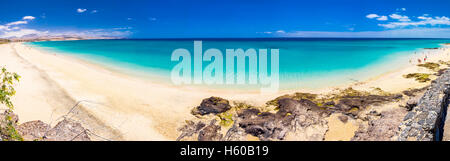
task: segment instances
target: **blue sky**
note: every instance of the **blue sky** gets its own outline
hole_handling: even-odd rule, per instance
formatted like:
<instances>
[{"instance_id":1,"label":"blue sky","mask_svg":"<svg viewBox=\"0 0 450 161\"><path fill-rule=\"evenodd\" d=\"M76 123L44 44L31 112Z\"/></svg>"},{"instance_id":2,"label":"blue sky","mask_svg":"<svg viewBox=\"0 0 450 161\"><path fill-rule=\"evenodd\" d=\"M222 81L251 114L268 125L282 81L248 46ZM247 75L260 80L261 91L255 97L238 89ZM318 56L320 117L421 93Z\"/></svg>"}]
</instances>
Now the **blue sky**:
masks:
<instances>
[{"instance_id":1,"label":"blue sky","mask_svg":"<svg viewBox=\"0 0 450 161\"><path fill-rule=\"evenodd\" d=\"M233 37L443 37L450 38L450 0L320 0L297 1L291 0L94 0L28 0L0 0L0 37L19 37L29 35L68 35L91 36L110 36L136 38L158 38Z\"/></svg>"}]
</instances>

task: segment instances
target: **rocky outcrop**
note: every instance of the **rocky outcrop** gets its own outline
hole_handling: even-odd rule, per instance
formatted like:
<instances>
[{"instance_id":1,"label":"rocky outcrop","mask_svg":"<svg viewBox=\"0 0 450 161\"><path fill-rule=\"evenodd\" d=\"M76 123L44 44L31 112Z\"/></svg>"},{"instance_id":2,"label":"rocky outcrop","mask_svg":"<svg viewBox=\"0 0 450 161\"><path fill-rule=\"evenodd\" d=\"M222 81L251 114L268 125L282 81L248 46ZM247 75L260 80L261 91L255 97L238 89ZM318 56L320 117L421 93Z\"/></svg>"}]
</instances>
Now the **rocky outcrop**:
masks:
<instances>
[{"instance_id":1,"label":"rocky outcrop","mask_svg":"<svg viewBox=\"0 0 450 161\"><path fill-rule=\"evenodd\" d=\"M380 141L397 140L401 134L398 127L402 125L404 116L410 111L415 111L416 107L421 106L422 95L429 88L413 89L405 91L401 94L395 94L389 93L377 88L372 91L359 91L351 88L347 88L328 94L321 95L306 93L297 93L280 96L266 103L266 106L260 107L254 107L249 105L229 104L229 101L218 97L211 97L203 100L200 105L192 110L192 114L196 116L199 121L187 121L186 125L178 129L182 133L177 140L221 140L232 141L261 140L295 140L318 141L325 140L328 133L336 132L334 121L329 127L330 116L337 116L336 120L346 124L352 123L348 126L352 134L346 135L346 140L369 141ZM401 106L399 107L387 107L384 105L391 106ZM221 122L216 125L216 120ZM208 126L206 122L211 122Z\"/></svg>"},{"instance_id":2,"label":"rocky outcrop","mask_svg":"<svg viewBox=\"0 0 450 161\"><path fill-rule=\"evenodd\" d=\"M227 130L225 136L222 135L220 125L216 125L216 121L214 118L208 126L201 121L197 122L191 121L187 121L186 125L180 128L181 134L177 140L193 140L193 136L198 138L194 140L215 140L238 141L247 140L248 136L256 137L260 140L284 140L289 136L294 136L301 135L301 137L293 137L299 140L323 140L328 127L327 122L324 118L330 114L330 111L320 107L310 100L304 99L297 100L290 98L282 98L277 101L278 108L278 112L266 112L259 109L250 107L241 109L236 109L236 113L234 114L232 127ZM227 103L229 101L220 100Z\"/></svg>"},{"instance_id":3,"label":"rocky outcrop","mask_svg":"<svg viewBox=\"0 0 450 161\"><path fill-rule=\"evenodd\" d=\"M229 101L219 97L209 97L211 98L204 99L201 103L197 108L193 109L192 114L197 115L197 114L202 115L211 114L209 113L216 114L221 113L226 111L230 109L232 107L229 105Z\"/></svg>"},{"instance_id":4,"label":"rocky outcrop","mask_svg":"<svg viewBox=\"0 0 450 161\"><path fill-rule=\"evenodd\" d=\"M90 141L87 129L86 129L79 123L77 121L66 118L56 124L53 128L49 125L39 120L26 122L21 124L18 124L19 117L12 112L13 111L8 110L3 113L0 113L0 136L1 140L12 140L43 141Z\"/></svg>"},{"instance_id":5,"label":"rocky outcrop","mask_svg":"<svg viewBox=\"0 0 450 161\"><path fill-rule=\"evenodd\" d=\"M402 121L403 115L404 117L407 112L405 109L401 108L397 108L389 111L385 111L381 112L380 117L379 119L375 119L371 120L368 121L368 126L367 128L363 127L359 127L361 128L356 132L355 131L355 136L351 139L354 141L391 141L395 139L398 134L398 127Z\"/></svg>"},{"instance_id":6,"label":"rocky outcrop","mask_svg":"<svg viewBox=\"0 0 450 161\"><path fill-rule=\"evenodd\" d=\"M237 114L240 119L239 123L239 127L243 128L247 133L260 138L262 140L284 140L287 134L293 132L304 129L311 126L316 125L326 127L326 122L323 118L329 115L330 111L322 109L314 103L312 101L304 99L296 100L289 98L285 98L278 100L279 109L276 113L264 112L260 112L254 109L245 110ZM327 131L322 129L320 132L322 134L313 135L318 136L316 135L322 136L318 139L322 141L324 133Z\"/></svg>"},{"instance_id":7,"label":"rocky outcrop","mask_svg":"<svg viewBox=\"0 0 450 161\"><path fill-rule=\"evenodd\" d=\"M448 102L450 90L450 70L446 70L440 77L433 81L431 85L417 103L417 106L412 109L404 118L403 121L399 127L400 129L400 134L398 140L402 141L406 140L425 141L440 140L442 136L442 132L443 120L445 118L446 108L449 102Z\"/></svg>"},{"instance_id":8,"label":"rocky outcrop","mask_svg":"<svg viewBox=\"0 0 450 161\"><path fill-rule=\"evenodd\" d=\"M198 141L219 141L221 140L223 135L220 133L221 127L221 126L215 124L216 122L216 120L213 120L209 123L211 124L207 126L200 131L198 137Z\"/></svg>"},{"instance_id":9,"label":"rocky outcrop","mask_svg":"<svg viewBox=\"0 0 450 161\"><path fill-rule=\"evenodd\" d=\"M35 121L30 121L19 125L17 129L18 130L20 135L25 139L23 140L44 140L45 136L47 131L51 129L51 126L39 120Z\"/></svg>"},{"instance_id":10,"label":"rocky outcrop","mask_svg":"<svg viewBox=\"0 0 450 161\"><path fill-rule=\"evenodd\" d=\"M90 141L90 139L85 128L83 128L81 124L73 120L66 118L65 119L61 121L46 133L46 135L44 139L46 141Z\"/></svg>"},{"instance_id":11,"label":"rocky outcrop","mask_svg":"<svg viewBox=\"0 0 450 161\"><path fill-rule=\"evenodd\" d=\"M370 105L379 105L383 103L396 101L402 98L402 94L397 94L393 95L385 95L387 96L380 95L376 95L356 96L346 96L339 100L339 102L336 106L339 110L350 114L356 115L355 111L356 112L359 110L369 106Z\"/></svg>"}]
</instances>

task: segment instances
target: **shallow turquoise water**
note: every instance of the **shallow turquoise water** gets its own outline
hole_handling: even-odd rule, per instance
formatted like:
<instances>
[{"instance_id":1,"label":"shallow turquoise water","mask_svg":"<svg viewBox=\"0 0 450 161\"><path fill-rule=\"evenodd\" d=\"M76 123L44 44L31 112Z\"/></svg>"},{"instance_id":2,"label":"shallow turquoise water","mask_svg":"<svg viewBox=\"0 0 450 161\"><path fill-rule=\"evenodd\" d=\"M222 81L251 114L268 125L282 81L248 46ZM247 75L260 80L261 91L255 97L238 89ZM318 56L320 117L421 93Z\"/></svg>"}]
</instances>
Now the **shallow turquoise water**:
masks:
<instances>
[{"instance_id":1,"label":"shallow turquoise water","mask_svg":"<svg viewBox=\"0 0 450 161\"><path fill-rule=\"evenodd\" d=\"M241 48L245 50L250 48L259 49L279 49L280 89L302 88L318 88L343 84L357 80L364 80L391 70L395 70L408 63L410 56L415 52L425 48L439 47L439 44L450 42L450 40L442 39L205 39L203 43L203 51L210 48L220 49L225 56L225 49L234 49ZM27 44L51 51L75 56L88 61L126 72L136 71L142 75L157 75L170 82L170 72L177 63L170 60L172 51L179 48L188 49L193 56L194 40L184 39L172 40L97 40L63 41L31 42ZM205 61L204 66L209 65Z\"/></svg>"}]
</instances>

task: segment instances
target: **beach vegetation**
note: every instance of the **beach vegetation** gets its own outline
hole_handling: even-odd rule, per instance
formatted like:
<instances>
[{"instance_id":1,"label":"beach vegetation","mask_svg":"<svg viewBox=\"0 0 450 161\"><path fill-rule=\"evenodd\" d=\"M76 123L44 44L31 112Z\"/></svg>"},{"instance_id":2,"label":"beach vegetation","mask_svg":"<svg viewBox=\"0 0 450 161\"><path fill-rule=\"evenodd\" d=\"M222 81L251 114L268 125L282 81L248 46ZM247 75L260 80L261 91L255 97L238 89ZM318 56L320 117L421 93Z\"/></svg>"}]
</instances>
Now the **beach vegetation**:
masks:
<instances>
[{"instance_id":1,"label":"beach vegetation","mask_svg":"<svg viewBox=\"0 0 450 161\"><path fill-rule=\"evenodd\" d=\"M9 72L3 67L0 72L0 104L3 104L7 107L12 110L14 107L12 102L11 101L11 97L15 95L16 92L14 88L14 85L19 81L20 77L18 74Z\"/></svg>"},{"instance_id":2,"label":"beach vegetation","mask_svg":"<svg viewBox=\"0 0 450 161\"><path fill-rule=\"evenodd\" d=\"M5 120L1 120L0 133L1 136L3 141L23 141L23 139L16 129L15 126L16 125L14 121L10 115L6 115L4 119Z\"/></svg>"},{"instance_id":3,"label":"beach vegetation","mask_svg":"<svg viewBox=\"0 0 450 161\"><path fill-rule=\"evenodd\" d=\"M14 107L12 102L11 101L11 97L15 95L16 92L14 88L14 85L19 81L20 77L18 74L9 72L3 67L0 72L0 104L4 104L9 109L1 115L5 116L0 120L0 133L2 140L9 141L23 141L23 139L16 129L15 126L16 126L16 122L14 120L11 116L12 111Z\"/></svg>"},{"instance_id":4,"label":"beach vegetation","mask_svg":"<svg viewBox=\"0 0 450 161\"><path fill-rule=\"evenodd\" d=\"M393 94L388 92L387 92L378 87L377 87L373 89L372 92L374 94L382 96L390 96Z\"/></svg>"},{"instance_id":5,"label":"beach vegetation","mask_svg":"<svg viewBox=\"0 0 450 161\"><path fill-rule=\"evenodd\" d=\"M224 127L231 127L229 126L233 125L234 122L233 118L233 114L230 112L223 112L225 113L221 113L216 116L218 116L220 120L219 124Z\"/></svg>"},{"instance_id":6,"label":"beach vegetation","mask_svg":"<svg viewBox=\"0 0 450 161\"><path fill-rule=\"evenodd\" d=\"M417 81L423 83L427 82L431 80L429 77L430 77L430 74L422 73L411 73L403 76L406 78L413 78Z\"/></svg>"},{"instance_id":7,"label":"beach vegetation","mask_svg":"<svg viewBox=\"0 0 450 161\"><path fill-rule=\"evenodd\" d=\"M421 67L425 67L425 68L435 71L439 70L440 65L437 63L428 62L423 64L418 64L417 66Z\"/></svg>"}]
</instances>

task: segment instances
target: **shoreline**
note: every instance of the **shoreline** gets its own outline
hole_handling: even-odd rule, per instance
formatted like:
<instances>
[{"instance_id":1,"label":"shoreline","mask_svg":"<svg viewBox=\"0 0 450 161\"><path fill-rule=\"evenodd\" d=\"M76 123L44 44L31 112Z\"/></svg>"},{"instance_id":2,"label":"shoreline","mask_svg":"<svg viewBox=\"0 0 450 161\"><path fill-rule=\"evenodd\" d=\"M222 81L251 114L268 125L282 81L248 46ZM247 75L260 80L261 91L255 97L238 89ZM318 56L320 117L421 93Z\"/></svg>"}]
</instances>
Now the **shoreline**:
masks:
<instances>
[{"instance_id":1,"label":"shoreline","mask_svg":"<svg viewBox=\"0 0 450 161\"><path fill-rule=\"evenodd\" d=\"M376 76L404 67L408 64L406 57L416 51L419 52L423 50L421 47L410 51L397 51L380 58L374 62L365 66L360 67L357 69L345 69L325 71L319 71L311 74L297 73L287 74L280 76L280 87L278 91L285 93L296 91L299 89L303 89L309 91L320 91L329 87L337 88L349 85L356 81L360 82L364 82ZM225 92L231 91L233 92L237 91L243 93L249 92L252 93L256 93L264 86L256 85L208 85L204 84L198 85L194 84L178 86L174 86L170 78L170 69L159 69L141 65L132 64L113 59L101 55L91 54L88 52L77 52L67 51L56 48L41 46L38 44L27 44L24 45L30 46L45 53L53 53L56 55L64 55L90 64L94 64L102 68L105 68L109 70L153 82L171 87L180 88L193 88L206 91ZM334 80L332 81L325 81L327 80Z\"/></svg>"},{"instance_id":2,"label":"shoreline","mask_svg":"<svg viewBox=\"0 0 450 161\"><path fill-rule=\"evenodd\" d=\"M14 49L21 58L8 58L21 63L25 60L47 75L47 80L40 83L53 83L62 88L56 90L63 90L74 100L91 100L102 103L104 105L86 105L83 109L93 116L85 116L94 118L117 131L116 137L125 140L174 140L178 135L177 128L186 120L194 118L190 113L191 108L199 105L202 99L212 96L216 96L235 101L243 101L252 105L259 106L281 95L302 92L321 94L332 92L334 89L351 87L358 90L370 90L376 87L388 92L399 92L411 88L420 88L425 86L429 83L420 83L412 79L402 78L405 74L417 72L422 73L430 72L427 68L418 67L416 63L412 63L403 68L378 75L367 80L335 87L329 87L312 91L299 89L295 90L281 91L275 94L244 93L231 91L209 90L199 90L193 87L179 87L162 85L148 80L128 75L119 71L112 71L97 64L93 64L74 57L62 55L55 55L41 51L37 49L28 47L21 43L12 43L1 45L1 53L6 52L8 47ZM39 105L35 107L21 107L17 105L17 112L26 121L37 119L48 120L49 115L53 114L52 110L60 108L47 105ZM32 70L25 67L6 67L13 72L18 72L25 80L27 76L42 77L42 73L21 73L19 69L23 71ZM450 61L447 54L436 50L437 54L428 56L429 62L441 60ZM14 102L18 102L28 99L22 97L31 96L30 92L19 94L27 90L21 89L18 93ZM33 108L42 110L42 106L45 110L39 112L41 116L31 116L29 110ZM30 89L37 92L32 95L37 95L45 89ZM37 86L36 82L25 81L30 86ZM34 103L38 101L43 98L30 100ZM57 102L59 100L51 100Z\"/></svg>"}]
</instances>

